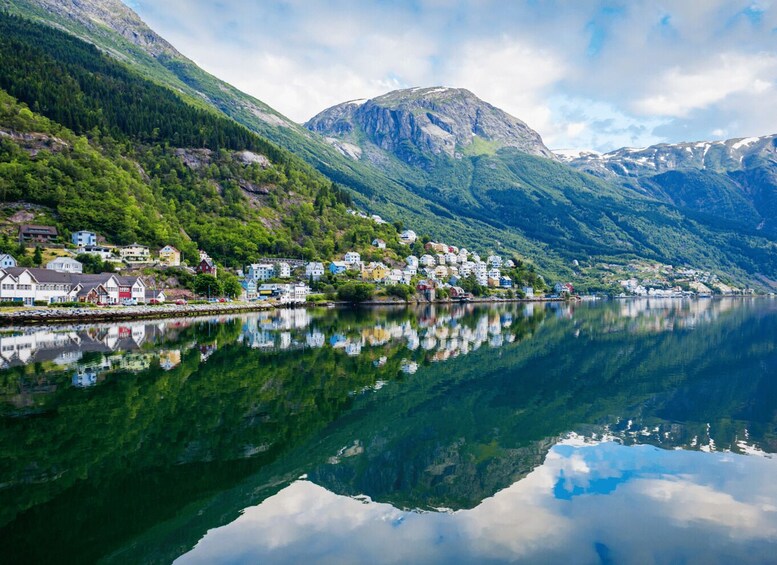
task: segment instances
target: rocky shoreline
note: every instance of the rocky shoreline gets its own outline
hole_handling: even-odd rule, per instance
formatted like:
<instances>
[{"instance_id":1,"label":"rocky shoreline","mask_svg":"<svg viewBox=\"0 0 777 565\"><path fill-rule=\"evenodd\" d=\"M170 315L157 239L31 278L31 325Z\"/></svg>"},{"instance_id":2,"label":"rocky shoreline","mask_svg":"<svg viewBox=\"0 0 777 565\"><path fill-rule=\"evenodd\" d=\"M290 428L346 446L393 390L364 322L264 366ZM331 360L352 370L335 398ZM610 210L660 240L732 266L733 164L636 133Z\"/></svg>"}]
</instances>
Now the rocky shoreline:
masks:
<instances>
[{"instance_id":1,"label":"rocky shoreline","mask_svg":"<svg viewBox=\"0 0 777 565\"><path fill-rule=\"evenodd\" d=\"M33 308L8 312L0 312L0 327L60 323L83 322L110 322L202 316L217 314L232 314L259 311L277 308L313 308L354 306L346 302L331 302L295 304L270 302L235 302L233 303L221 303L149 306L111 307L97 308ZM363 302L360 306L404 306L420 304L461 304L460 302L449 300L437 300L433 302L417 301L386 300ZM496 299L486 298L469 301L464 303L483 304L491 304L511 302L539 302L558 301L558 299Z\"/></svg>"}]
</instances>

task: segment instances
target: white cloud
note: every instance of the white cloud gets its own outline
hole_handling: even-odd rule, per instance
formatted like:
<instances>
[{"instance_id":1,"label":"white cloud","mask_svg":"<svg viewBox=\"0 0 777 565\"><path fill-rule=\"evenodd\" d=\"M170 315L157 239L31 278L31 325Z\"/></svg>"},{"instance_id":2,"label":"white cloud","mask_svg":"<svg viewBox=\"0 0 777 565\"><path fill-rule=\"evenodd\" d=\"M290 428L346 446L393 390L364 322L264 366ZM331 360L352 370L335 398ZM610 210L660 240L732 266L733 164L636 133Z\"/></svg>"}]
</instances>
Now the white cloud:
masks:
<instances>
[{"instance_id":1,"label":"white cloud","mask_svg":"<svg viewBox=\"0 0 777 565\"><path fill-rule=\"evenodd\" d=\"M764 54L753 56L734 54L723 54L711 60L711 64L702 69L686 71L676 67L668 70L656 79L653 89L655 93L636 101L634 105L635 109L645 115L682 117L686 116L693 110L706 108L737 92L750 92L760 94L771 88L777 74L777 57Z\"/></svg>"}]
</instances>

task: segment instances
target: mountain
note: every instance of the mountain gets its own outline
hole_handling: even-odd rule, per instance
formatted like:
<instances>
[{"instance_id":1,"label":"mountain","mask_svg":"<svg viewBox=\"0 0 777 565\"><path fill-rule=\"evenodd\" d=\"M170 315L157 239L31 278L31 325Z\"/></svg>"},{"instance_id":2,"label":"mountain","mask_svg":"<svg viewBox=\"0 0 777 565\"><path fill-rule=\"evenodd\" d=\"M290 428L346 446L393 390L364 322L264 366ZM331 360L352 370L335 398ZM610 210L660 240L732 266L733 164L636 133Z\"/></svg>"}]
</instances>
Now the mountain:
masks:
<instances>
[{"instance_id":1,"label":"mountain","mask_svg":"<svg viewBox=\"0 0 777 565\"><path fill-rule=\"evenodd\" d=\"M604 262L623 263L640 258L716 271L734 282L766 285L777 284L777 248L773 236L749 220L676 204L657 191L632 182L623 183L577 171L553 156L529 127L464 90L435 88L399 91L359 104L348 104L323 112L307 124L315 131L296 124L265 104L204 72L169 45L118 0L0 0L0 7L66 31L92 43L142 77L174 91L185 103L228 117L295 154L348 190L356 205L434 237L483 252L517 253L535 264L547 276L569 279L582 289L601 288L599 266ZM572 267L575 260L585 268Z\"/></svg>"},{"instance_id":2,"label":"mountain","mask_svg":"<svg viewBox=\"0 0 777 565\"><path fill-rule=\"evenodd\" d=\"M266 254L305 258L328 258L341 245L366 249L375 236L399 247L395 228L348 214L345 207L352 204L347 193L299 159L215 111L194 107L169 89L149 81L70 34L0 12L0 165L0 193L6 205L0 215L8 232L0 241L4 252L15 250L13 218L20 209L31 206L46 224L55 224L65 236L79 229L93 229L115 244L143 243L154 247L175 244L190 262L198 261L198 247L229 266L241 266Z\"/></svg>"},{"instance_id":3,"label":"mountain","mask_svg":"<svg viewBox=\"0 0 777 565\"><path fill-rule=\"evenodd\" d=\"M777 234L777 134L769 136L672 144L663 144L642 148L624 148L603 154L588 152L566 153L558 156L577 169L599 177L634 187L652 196L685 209L709 213L731 220L745 223L748 227L763 231L773 236Z\"/></svg>"},{"instance_id":4,"label":"mountain","mask_svg":"<svg viewBox=\"0 0 777 565\"><path fill-rule=\"evenodd\" d=\"M539 135L520 120L493 106L482 101L466 89L433 87L398 90L370 100L356 100L337 105L320 113L305 124L308 129L323 134L327 140L347 156L358 159L362 150L359 145L364 141L390 152L410 164L423 164L427 162L422 156L427 153L457 158L483 144L493 147L513 147L525 153L554 159L554 154L544 146Z\"/></svg>"}]
</instances>

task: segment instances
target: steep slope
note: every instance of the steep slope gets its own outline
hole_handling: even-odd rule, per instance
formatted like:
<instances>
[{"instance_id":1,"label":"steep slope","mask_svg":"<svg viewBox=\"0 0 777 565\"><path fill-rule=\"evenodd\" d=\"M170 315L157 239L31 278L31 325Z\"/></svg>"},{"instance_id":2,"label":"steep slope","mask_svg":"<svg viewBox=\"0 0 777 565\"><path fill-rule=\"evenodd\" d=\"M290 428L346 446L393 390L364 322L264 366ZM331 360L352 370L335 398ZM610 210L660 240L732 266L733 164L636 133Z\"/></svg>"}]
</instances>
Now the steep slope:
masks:
<instances>
[{"instance_id":1,"label":"steep slope","mask_svg":"<svg viewBox=\"0 0 777 565\"><path fill-rule=\"evenodd\" d=\"M368 101L350 101L324 111L306 123L308 128L324 135L328 142L354 161L363 162L393 178L401 179L411 191L432 203L429 210L441 217L472 217L516 232L532 241L541 242L567 259L645 257L669 263L714 264L728 271L740 268L755 273L769 272L774 267L773 241L756 237L756 227L744 211L737 216L724 214L728 208L737 208L735 199L723 200L718 209L683 206L682 186L673 188L678 197L671 200L656 190L612 182L614 175L586 175L548 157L539 135L517 120L462 89L436 88L400 90Z\"/></svg>"},{"instance_id":2,"label":"steep slope","mask_svg":"<svg viewBox=\"0 0 777 565\"><path fill-rule=\"evenodd\" d=\"M462 244L482 252L492 249L520 253L536 263L549 275L575 279L572 259L594 263L601 260L624 261L637 256L674 264L685 264L732 275L737 282L777 280L774 238L739 220L712 215L703 210L684 209L639 187L622 186L575 172L551 158L535 133L519 121L480 101L473 102L480 114L468 113L473 101L465 99L454 112L455 99L438 88L391 94L362 105L389 116L403 114L416 129L403 130L401 122L382 121L360 125L344 107L333 128L319 120L321 136L291 122L261 102L210 76L169 46L118 0L0 0L0 6L64 29L90 41L158 83L169 87L194 105L219 111L298 155L334 181L350 189L356 203L387 218L401 221L422 233ZM369 135L385 132L376 145ZM354 124L350 132L340 129L345 122ZM501 118L501 133L492 126ZM464 135L475 132L468 144ZM398 108L411 108L406 114Z\"/></svg>"},{"instance_id":3,"label":"steep slope","mask_svg":"<svg viewBox=\"0 0 777 565\"><path fill-rule=\"evenodd\" d=\"M153 246L172 244L180 248L191 262L196 260L198 246L229 265L241 265L264 254L328 258L343 236L351 244L368 246L373 237L396 240L394 226L379 226L346 213L350 198L338 187L292 155L223 116L191 106L168 89L149 82L73 36L15 17L0 13L0 90L0 114L0 187L3 202L33 203L51 208L50 218L65 234L80 229L94 229L118 245L137 241Z\"/></svg>"},{"instance_id":4,"label":"steep slope","mask_svg":"<svg viewBox=\"0 0 777 565\"><path fill-rule=\"evenodd\" d=\"M650 195L683 208L703 212L741 223L774 236L777 232L777 134L760 137L731 139L727 141L662 144L644 148L624 148L604 154L585 152L560 155L562 159L577 169L602 178L632 186Z\"/></svg>"}]
</instances>

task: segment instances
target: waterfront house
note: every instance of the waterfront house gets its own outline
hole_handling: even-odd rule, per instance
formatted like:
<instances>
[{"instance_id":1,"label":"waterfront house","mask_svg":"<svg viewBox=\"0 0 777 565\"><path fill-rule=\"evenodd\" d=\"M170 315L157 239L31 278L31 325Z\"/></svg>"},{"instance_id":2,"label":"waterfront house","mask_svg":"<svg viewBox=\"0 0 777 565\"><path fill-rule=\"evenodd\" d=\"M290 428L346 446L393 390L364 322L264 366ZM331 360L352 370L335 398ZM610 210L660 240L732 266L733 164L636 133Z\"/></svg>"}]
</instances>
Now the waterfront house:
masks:
<instances>
[{"instance_id":1,"label":"waterfront house","mask_svg":"<svg viewBox=\"0 0 777 565\"><path fill-rule=\"evenodd\" d=\"M311 262L306 265L305 274L307 279L311 279L317 282L324 274L324 268L323 263L319 262Z\"/></svg>"},{"instance_id":2,"label":"waterfront house","mask_svg":"<svg viewBox=\"0 0 777 565\"><path fill-rule=\"evenodd\" d=\"M96 233L82 230L72 233L71 238L72 243L77 246L80 247L92 246L97 245L97 237Z\"/></svg>"},{"instance_id":3,"label":"waterfront house","mask_svg":"<svg viewBox=\"0 0 777 565\"><path fill-rule=\"evenodd\" d=\"M9 254L0 254L0 269L12 268L17 266L17 262L14 257Z\"/></svg>"},{"instance_id":4,"label":"waterfront house","mask_svg":"<svg viewBox=\"0 0 777 565\"><path fill-rule=\"evenodd\" d=\"M499 285L501 288L505 288L509 289L513 287L513 283L512 279L508 276L503 275L499 279Z\"/></svg>"},{"instance_id":5,"label":"waterfront house","mask_svg":"<svg viewBox=\"0 0 777 565\"><path fill-rule=\"evenodd\" d=\"M83 273L83 264L76 260L68 257L59 257L46 264L46 269L60 272L71 273Z\"/></svg>"},{"instance_id":6,"label":"waterfront house","mask_svg":"<svg viewBox=\"0 0 777 565\"><path fill-rule=\"evenodd\" d=\"M30 243L45 244L50 243L57 239L58 235L56 227L35 225L21 225L19 229L19 243Z\"/></svg>"},{"instance_id":7,"label":"waterfront house","mask_svg":"<svg viewBox=\"0 0 777 565\"><path fill-rule=\"evenodd\" d=\"M164 265L171 267L180 266L181 262L181 252L171 245L167 245L159 251L159 261Z\"/></svg>"},{"instance_id":8,"label":"waterfront house","mask_svg":"<svg viewBox=\"0 0 777 565\"><path fill-rule=\"evenodd\" d=\"M163 290L151 289L145 289L145 301L147 304L153 301L157 303L162 304L166 302L166 296Z\"/></svg>"},{"instance_id":9,"label":"waterfront house","mask_svg":"<svg viewBox=\"0 0 777 565\"><path fill-rule=\"evenodd\" d=\"M525 297L528 298L534 298L534 291L533 287L529 286L524 286L523 288L522 286L522 291Z\"/></svg>"}]
</instances>

